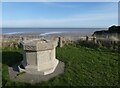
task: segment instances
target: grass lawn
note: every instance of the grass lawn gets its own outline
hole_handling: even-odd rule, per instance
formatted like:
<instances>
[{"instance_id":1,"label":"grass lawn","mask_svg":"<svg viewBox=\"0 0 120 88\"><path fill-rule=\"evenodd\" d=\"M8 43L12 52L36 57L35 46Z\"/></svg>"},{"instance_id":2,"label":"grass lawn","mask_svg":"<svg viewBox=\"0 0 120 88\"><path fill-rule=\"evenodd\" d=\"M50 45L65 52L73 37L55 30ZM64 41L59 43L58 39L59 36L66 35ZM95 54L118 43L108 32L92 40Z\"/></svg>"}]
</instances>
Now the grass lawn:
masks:
<instances>
[{"instance_id":1,"label":"grass lawn","mask_svg":"<svg viewBox=\"0 0 120 88\"><path fill-rule=\"evenodd\" d=\"M51 79L51 80L45 82L39 83L33 85L25 83L15 82L10 81L9 78L8 71L7 67L12 65L21 60L22 56L19 52L21 51L18 49L4 49L3 52L3 86L26 86L24 85L31 86L71 86L69 85L74 86L118 86L119 75L118 74L118 54L120 57L120 54L114 52L102 50L95 49L83 47L84 46L74 45L67 45L62 48L57 48L56 52L57 56L57 60L58 59L64 62L66 66L65 71L65 73L56 77Z\"/></svg>"}]
</instances>

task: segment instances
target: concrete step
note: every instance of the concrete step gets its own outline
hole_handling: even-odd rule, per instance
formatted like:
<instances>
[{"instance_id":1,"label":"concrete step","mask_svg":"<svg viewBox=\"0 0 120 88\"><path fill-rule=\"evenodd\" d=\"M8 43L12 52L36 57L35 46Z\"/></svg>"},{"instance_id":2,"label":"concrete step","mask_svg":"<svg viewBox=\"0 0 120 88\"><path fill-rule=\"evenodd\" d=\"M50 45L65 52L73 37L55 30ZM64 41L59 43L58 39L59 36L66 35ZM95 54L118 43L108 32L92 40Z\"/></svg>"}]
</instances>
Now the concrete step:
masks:
<instances>
[{"instance_id":1,"label":"concrete step","mask_svg":"<svg viewBox=\"0 0 120 88\"><path fill-rule=\"evenodd\" d=\"M46 69L41 72L44 72L44 75L46 75L50 74L54 72L59 62L57 59L56 59L52 68Z\"/></svg>"},{"instance_id":2,"label":"concrete step","mask_svg":"<svg viewBox=\"0 0 120 88\"><path fill-rule=\"evenodd\" d=\"M52 69L48 69L41 71L45 74L43 75L47 75L50 74L54 72L54 68L50 68Z\"/></svg>"},{"instance_id":3,"label":"concrete step","mask_svg":"<svg viewBox=\"0 0 120 88\"><path fill-rule=\"evenodd\" d=\"M37 66L32 66L30 65L29 67L29 65L25 67L26 72L30 74L33 74L44 75L44 73L40 71L37 70Z\"/></svg>"},{"instance_id":4,"label":"concrete step","mask_svg":"<svg viewBox=\"0 0 120 88\"><path fill-rule=\"evenodd\" d=\"M46 75L50 74L54 72L59 62L56 58L53 63L52 61L52 64L47 64L51 66L47 66L49 67L43 69L43 68L40 69L39 71L37 66L35 66L29 65L25 67L25 71L28 73L33 74ZM46 66L45 64L43 67Z\"/></svg>"}]
</instances>

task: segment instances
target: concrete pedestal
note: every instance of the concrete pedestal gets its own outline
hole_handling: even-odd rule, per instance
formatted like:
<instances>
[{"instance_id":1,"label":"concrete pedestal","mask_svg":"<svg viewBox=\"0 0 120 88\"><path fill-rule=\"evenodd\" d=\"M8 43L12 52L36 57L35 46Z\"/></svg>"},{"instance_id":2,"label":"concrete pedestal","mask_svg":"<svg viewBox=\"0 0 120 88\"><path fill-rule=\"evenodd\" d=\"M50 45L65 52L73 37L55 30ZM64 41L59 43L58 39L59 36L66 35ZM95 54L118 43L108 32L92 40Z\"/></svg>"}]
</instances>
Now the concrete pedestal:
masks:
<instances>
[{"instance_id":1,"label":"concrete pedestal","mask_svg":"<svg viewBox=\"0 0 120 88\"><path fill-rule=\"evenodd\" d=\"M47 75L53 73L57 66L59 62L60 61L56 59L55 51L55 47L56 48L58 43L56 42L58 41L49 40L45 40L35 39L33 40L25 41L23 44L23 60L20 66L18 66L19 70L20 71L24 71L31 74L36 74Z\"/></svg>"}]
</instances>

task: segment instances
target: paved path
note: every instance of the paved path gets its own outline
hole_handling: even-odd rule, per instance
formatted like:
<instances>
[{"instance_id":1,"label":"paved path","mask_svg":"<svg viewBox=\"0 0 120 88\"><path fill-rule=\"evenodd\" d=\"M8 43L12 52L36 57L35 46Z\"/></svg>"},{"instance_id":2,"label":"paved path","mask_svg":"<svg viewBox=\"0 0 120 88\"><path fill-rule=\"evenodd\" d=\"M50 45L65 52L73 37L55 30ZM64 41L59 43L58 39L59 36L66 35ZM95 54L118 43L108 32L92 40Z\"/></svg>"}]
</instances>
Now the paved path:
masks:
<instances>
[{"instance_id":1,"label":"paved path","mask_svg":"<svg viewBox=\"0 0 120 88\"><path fill-rule=\"evenodd\" d=\"M59 63L54 72L51 74L45 76L41 75L37 75L25 73L18 76L17 77L18 72L13 70L13 68L11 67L9 67L9 74L10 78L12 81L16 81L28 83L34 84L35 83L40 83L42 81L46 81L60 74L64 73L65 64L63 62L59 61Z\"/></svg>"}]
</instances>

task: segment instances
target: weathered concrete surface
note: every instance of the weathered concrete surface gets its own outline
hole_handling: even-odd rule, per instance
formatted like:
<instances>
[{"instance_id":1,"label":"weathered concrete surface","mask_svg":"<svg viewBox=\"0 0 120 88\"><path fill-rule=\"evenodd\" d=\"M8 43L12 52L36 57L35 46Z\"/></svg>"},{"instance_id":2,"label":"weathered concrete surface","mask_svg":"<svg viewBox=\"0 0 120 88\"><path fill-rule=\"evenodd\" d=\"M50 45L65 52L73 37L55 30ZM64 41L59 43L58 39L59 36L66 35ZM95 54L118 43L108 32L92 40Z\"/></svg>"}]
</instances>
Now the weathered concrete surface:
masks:
<instances>
[{"instance_id":1,"label":"weathered concrete surface","mask_svg":"<svg viewBox=\"0 0 120 88\"><path fill-rule=\"evenodd\" d=\"M36 66L37 64L37 56L36 52L27 52L26 54L27 60L26 58L27 62L28 65L32 65Z\"/></svg>"},{"instance_id":2,"label":"weathered concrete surface","mask_svg":"<svg viewBox=\"0 0 120 88\"><path fill-rule=\"evenodd\" d=\"M54 73L54 71L57 66L59 62L60 61L56 59L55 51L55 47L56 48L58 44L57 41L51 40L47 40L43 39L45 40L37 39L32 39L34 40L30 40L23 42L23 60L21 64L25 67L23 68L25 68L25 72L32 74L39 74L43 75L41 74L46 75L51 74L53 71ZM19 67L19 71L23 71L22 68L20 68L21 65Z\"/></svg>"},{"instance_id":3,"label":"weathered concrete surface","mask_svg":"<svg viewBox=\"0 0 120 88\"><path fill-rule=\"evenodd\" d=\"M13 70L13 68L11 67L9 67L9 72L10 80L17 82L18 81L19 82L32 83L32 84L36 83L40 83L40 82L49 80L54 77L56 76L64 73L65 64L63 62L59 61L59 63L55 69L55 70L52 74L46 75L42 76L44 75L37 74L33 74L25 73L18 76L17 77L18 72ZM14 67L15 69L15 66Z\"/></svg>"},{"instance_id":4,"label":"weathered concrete surface","mask_svg":"<svg viewBox=\"0 0 120 88\"><path fill-rule=\"evenodd\" d=\"M57 45L58 44L57 41L49 40L43 40L37 39L34 39L30 40L24 41L23 48L24 50L33 51L42 51L54 49Z\"/></svg>"}]
</instances>

